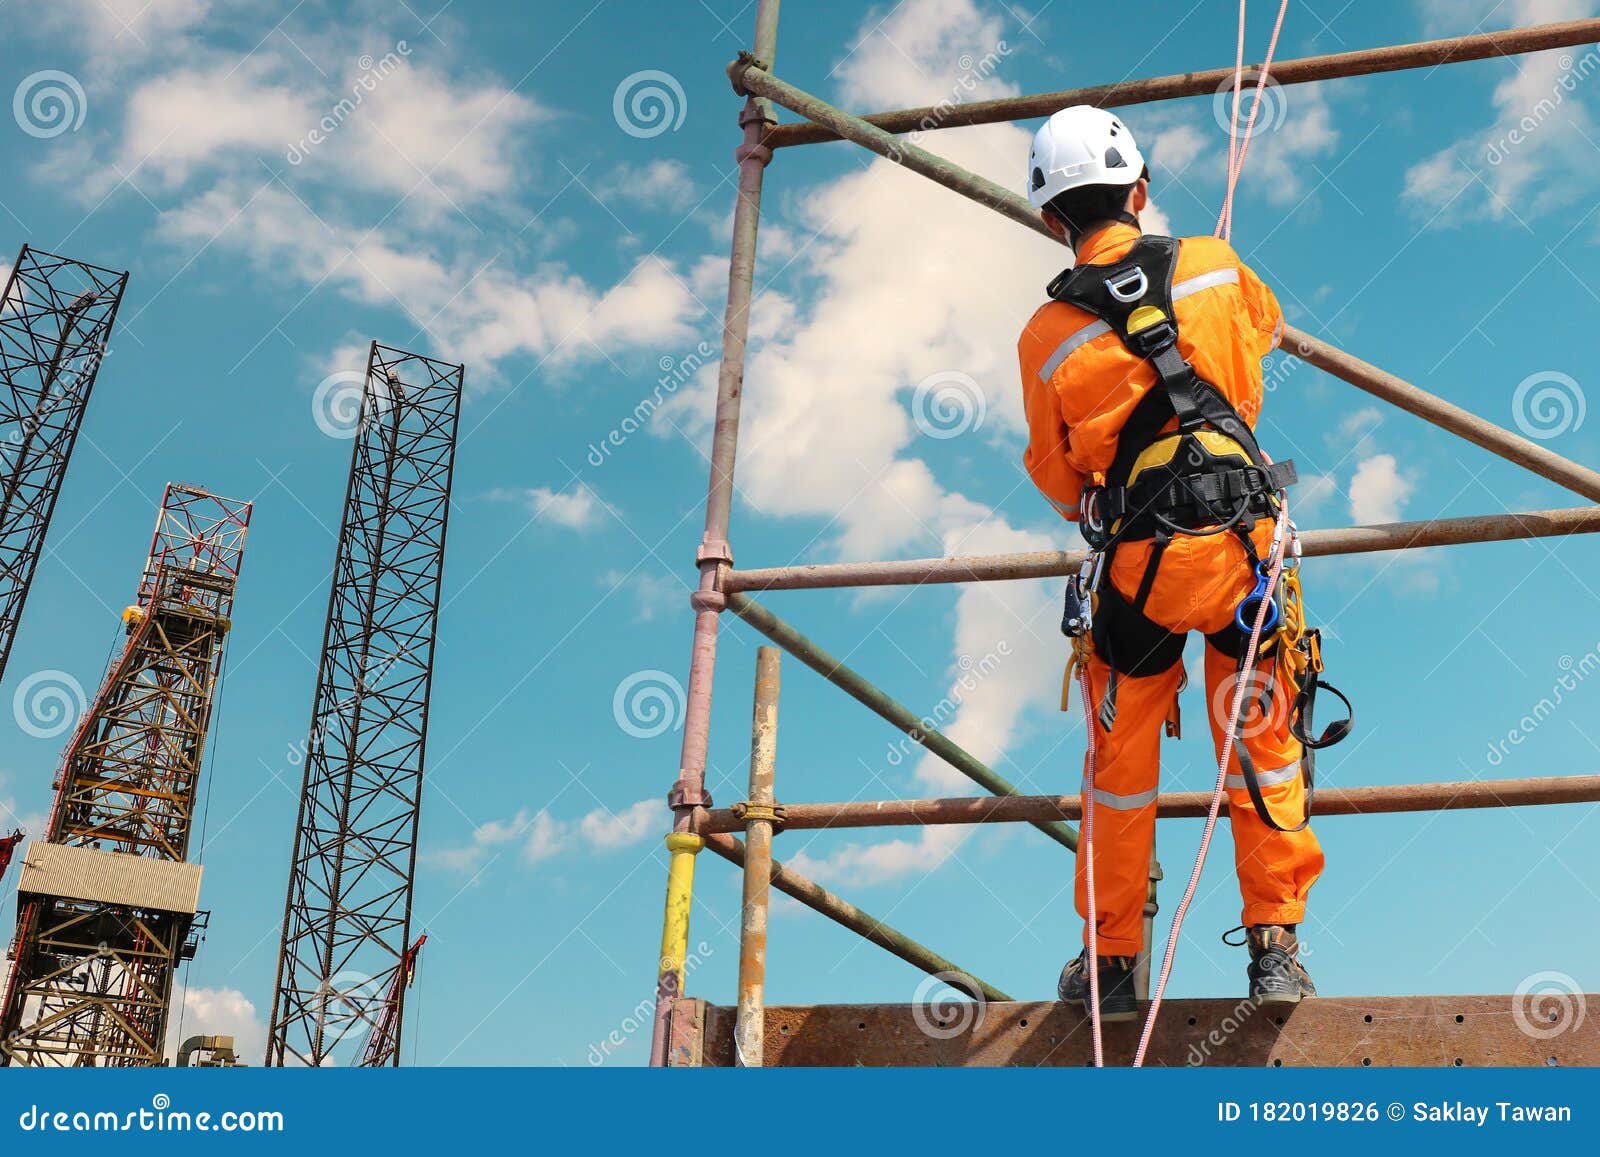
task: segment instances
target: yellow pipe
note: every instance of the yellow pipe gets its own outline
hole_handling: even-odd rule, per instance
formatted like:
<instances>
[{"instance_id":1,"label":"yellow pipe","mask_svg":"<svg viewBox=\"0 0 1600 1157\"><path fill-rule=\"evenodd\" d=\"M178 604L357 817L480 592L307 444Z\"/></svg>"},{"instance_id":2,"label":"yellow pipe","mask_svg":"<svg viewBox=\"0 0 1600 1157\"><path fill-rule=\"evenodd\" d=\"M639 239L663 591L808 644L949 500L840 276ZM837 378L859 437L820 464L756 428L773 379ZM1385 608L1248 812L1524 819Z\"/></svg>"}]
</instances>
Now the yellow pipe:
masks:
<instances>
[{"instance_id":1,"label":"yellow pipe","mask_svg":"<svg viewBox=\"0 0 1600 1157\"><path fill-rule=\"evenodd\" d=\"M659 990L680 994L684 984L693 888L695 857L704 846L704 838L696 834L673 832L664 838L670 857L663 933L660 958ZM668 988L669 975L673 980Z\"/></svg>"}]
</instances>

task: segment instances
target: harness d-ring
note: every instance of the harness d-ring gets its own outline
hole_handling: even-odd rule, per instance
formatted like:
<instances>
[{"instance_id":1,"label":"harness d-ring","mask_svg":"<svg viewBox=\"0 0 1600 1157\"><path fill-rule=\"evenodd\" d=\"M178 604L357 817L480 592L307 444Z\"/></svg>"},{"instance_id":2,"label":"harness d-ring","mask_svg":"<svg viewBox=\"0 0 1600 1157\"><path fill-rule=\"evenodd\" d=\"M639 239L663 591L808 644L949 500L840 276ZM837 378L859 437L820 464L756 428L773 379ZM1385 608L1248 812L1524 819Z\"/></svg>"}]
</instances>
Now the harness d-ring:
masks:
<instances>
[{"instance_id":1,"label":"harness d-ring","mask_svg":"<svg viewBox=\"0 0 1600 1157\"><path fill-rule=\"evenodd\" d=\"M1281 619L1281 610L1276 600L1268 598L1268 590L1271 583L1270 568L1266 562L1260 562L1256 569L1257 577L1254 589L1242 599L1235 611L1234 623L1241 632L1249 634L1263 601L1268 603L1265 618L1260 629L1263 635L1269 634L1276 629Z\"/></svg>"}]
</instances>

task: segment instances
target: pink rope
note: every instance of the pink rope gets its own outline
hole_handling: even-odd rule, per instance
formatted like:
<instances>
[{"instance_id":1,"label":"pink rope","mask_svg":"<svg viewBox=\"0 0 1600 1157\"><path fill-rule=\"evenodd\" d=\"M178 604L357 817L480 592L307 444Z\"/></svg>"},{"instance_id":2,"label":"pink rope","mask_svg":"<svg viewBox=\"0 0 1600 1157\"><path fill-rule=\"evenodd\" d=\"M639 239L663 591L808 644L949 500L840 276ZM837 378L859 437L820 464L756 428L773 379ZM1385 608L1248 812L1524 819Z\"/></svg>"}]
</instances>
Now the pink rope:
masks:
<instances>
[{"instance_id":1,"label":"pink rope","mask_svg":"<svg viewBox=\"0 0 1600 1157\"><path fill-rule=\"evenodd\" d=\"M1086 664L1079 667L1079 680L1085 710L1088 741L1084 785L1084 804L1081 828L1080 854L1086 857L1085 877L1087 900L1087 950L1089 977L1091 1034L1095 1068L1104 1066L1102 1027L1100 1018L1097 940L1097 914L1093 833L1093 821L1097 748L1095 736L1096 715L1087 668Z\"/></svg>"},{"instance_id":2,"label":"pink rope","mask_svg":"<svg viewBox=\"0 0 1600 1157\"><path fill-rule=\"evenodd\" d=\"M1281 501L1274 537L1274 549L1265 593L1258 610L1234 690L1227 731L1220 753L1217 778L1195 864L1183 896L1176 909L1164 952L1160 973L1133 1062L1133 1068L1142 1066L1156 1023L1165 988L1168 982L1183 921L1197 889L1226 790L1226 781L1235 732L1242 709L1246 688L1251 682L1262 630L1272 603L1272 596L1283 567L1284 557L1283 537L1288 518L1288 504L1286 498Z\"/></svg>"},{"instance_id":3,"label":"pink rope","mask_svg":"<svg viewBox=\"0 0 1600 1157\"><path fill-rule=\"evenodd\" d=\"M1280 7L1255 89L1242 141L1238 141L1237 130L1238 107L1243 73L1243 48L1245 0L1240 1L1239 47L1236 62L1234 90L1234 104L1230 136L1228 185L1223 206L1214 235L1231 240L1232 213L1235 192L1243 167L1261 103L1262 93L1269 79L1270 70L1285 18L1289 0L1281 0Z\"/></svg>"}]
</instances>

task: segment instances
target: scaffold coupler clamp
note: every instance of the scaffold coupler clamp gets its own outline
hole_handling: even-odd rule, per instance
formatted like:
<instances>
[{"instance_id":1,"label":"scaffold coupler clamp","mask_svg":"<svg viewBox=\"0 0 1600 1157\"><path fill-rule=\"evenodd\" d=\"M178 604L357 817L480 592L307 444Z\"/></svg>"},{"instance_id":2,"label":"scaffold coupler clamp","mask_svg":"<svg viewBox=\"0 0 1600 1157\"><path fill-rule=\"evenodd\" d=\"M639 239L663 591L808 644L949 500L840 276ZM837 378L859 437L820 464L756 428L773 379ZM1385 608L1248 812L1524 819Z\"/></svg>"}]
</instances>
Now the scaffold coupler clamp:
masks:
<instances>
[{"instance_id":1,"label":"scaffold coupler clamp","mask_svg":"<svg viewBox=\"0 0 1600 1157\"><path fill-rule=\"evenodd\" d=\"M782 804L762 804L749 801L741 801L733 804L731 810L736 820L746 824L752 821L765 821L771 824L774 833L782 831L786 823L786 810Z\"/></svg>"},{"instance_id":2,"label":"scaffold coupler clamp","mask_svg":"<svg viewBox=\"0 0 1600 1157\"><path fill-rule=\"evenodd\" d=\"M763 61L747 50L741 50L735 60L727 66L727 74L736 94L742 96L753 96L744 86L742 82L743 74L752 67L765 71L770 71L770 62Z\"/></svg>"},{"instance_id":3,"label":"scaffold coupler clamp","mask_svg":"<svg viewBox=\"0 0 1600 1157\"><path fill-rule=\"evenodd\" d=\"M713 804L712 794L701 785L691 788L681 772L680 777L674 784L667 795L667 804L675 811L684 808L710 808Z\"/></svg>"}]
</instances>

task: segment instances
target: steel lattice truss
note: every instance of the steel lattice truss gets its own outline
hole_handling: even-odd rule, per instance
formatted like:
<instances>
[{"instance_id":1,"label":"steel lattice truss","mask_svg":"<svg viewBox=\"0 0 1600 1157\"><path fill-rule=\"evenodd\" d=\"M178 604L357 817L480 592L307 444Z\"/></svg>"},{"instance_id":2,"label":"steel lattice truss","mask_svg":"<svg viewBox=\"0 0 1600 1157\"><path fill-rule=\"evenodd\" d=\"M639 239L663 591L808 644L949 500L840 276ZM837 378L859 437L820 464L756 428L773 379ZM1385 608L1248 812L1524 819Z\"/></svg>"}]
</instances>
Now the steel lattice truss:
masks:
<instances>
[{"instance_id":1,"label":"steel lattice truss","mask_svg":"<svg viewBox=\"0 0 1600 1157\"><path fill-rule=\"evenodd\" d=\"M70 892L51 891L48 870L29 881L33 862L62 864L57 855L33 849L20 881L15 959L5 999L0 1063L42 1066L161 1064L176 965L194 954L191 936L202 916L192 903L170 902L174 882L197 899L199 868L186 863L206 739L213 711L251 507L175 483L166 489L136 602L123 614L129 637L67 748L46 845L83 850L66 864L78 866Z\"/></svg>"},{"instance_id":2,"label":"steel lattice truss","mask_svg":"<svg viewBox=\"0 0 1600 1157\"><path fill-rule=\"evenodd\" d=\"M24 245L10 274L0 304L0 676L4 670L64 475L128 276L32 249Z\"/></svg>"},{"instance_id":3,"label":"steel lattice truss","mask_svg":"<svg viewBox=\"0 0 1600 1157\"><path fill-rule=\"evenodd\" d=\"M372 344L330 596L329 612L313 707L267 1051L267 1064L358 1063L363 1040L376 1029L383 1029L382 1053L364 1063L397 1064L405 986L396 981L408 958L412 888L435 638L463 368Z\"/></svg>"}]
</instances>

